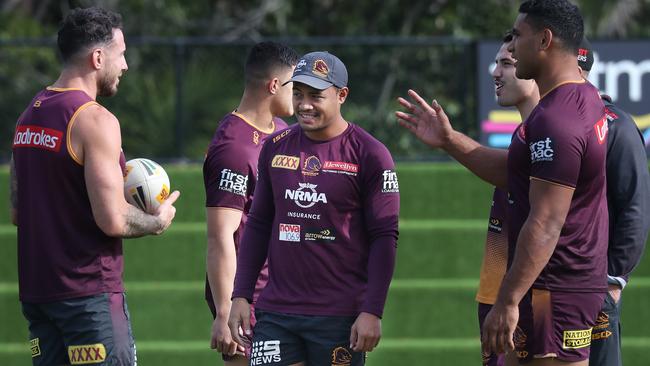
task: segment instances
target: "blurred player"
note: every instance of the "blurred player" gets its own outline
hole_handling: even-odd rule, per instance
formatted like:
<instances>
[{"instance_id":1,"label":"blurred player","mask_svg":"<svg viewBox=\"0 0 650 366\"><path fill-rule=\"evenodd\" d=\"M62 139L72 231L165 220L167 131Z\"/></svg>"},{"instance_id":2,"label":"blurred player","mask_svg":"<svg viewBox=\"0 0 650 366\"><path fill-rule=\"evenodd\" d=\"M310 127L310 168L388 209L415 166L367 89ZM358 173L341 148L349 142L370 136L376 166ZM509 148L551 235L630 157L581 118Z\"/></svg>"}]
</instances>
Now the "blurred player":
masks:
<instances>
[{"instance_id":1,"label":"blurred player","mask_svg":"<svg viewBox=\"0 0 650 366\"><path fill-rule=\"evenodd\" d=\"M508 256L507 224L506 215L508 204L508 195L503 189L495 188L492 200L484 253L480 276L479 288L477 293L479 325L481 330L485 317L496 300L502 279L506 271ZM515 61L507 48L512 39L512 34L508 33L504 38L501 46L495 58L495 67L492 73L495 84L495 91L499 105L505 107L516 107L520 114L522 121L526 120L539 101L539 94L535 81L518 79L515 75ZM483 364L491 366L502 366L504 362L503 355L498 355L494 353L483 353Z\"/></svg>"},{"instance_id":2,"label":"blurred player","mask_svg":"<svg viewBox=\"0 0 650 366\"><path fill-rule=\"evenodd\" d=\"M180 193L174 192L160 207L156 215L149 215L125 202L123 187L124 156L121 151L120 125L116 117L95 101L97 96L113 96L117 91L120 77L127 67L120 15L99 8L73 9L63 22L58 34L58 46L65 65L57 81L37 94L18 120L14 138L11 171L12 218L18 229L19 296L29 327L32 360L34 365L86 364L92 363L134 365L136 357L122 281L123 263L121 237L134 237L165 232L175 214L173 203Z\"/></svg>"},{"instance_id":3,"label":"blurred player","mask_svg":"<svg viewBox=\"0 0 650 366\"><path fill-rule=\"evenodd\" d=\"M502 283L496 302L484 322L483 341L484 351L500 353L512 350L510 361L516 356L519 362L540 365L588 365L591 332L606 291L606 253L608 229L605 182L605 162L607 127L604 107L595 88L581 78L577 63L578 48L583 34L583 22L578 8L565 0L532 0L522 3L513 30L514 39L508 47L516 61L516 77L526 79L535 79L542 99L525 122L517 127L508 151L487 148L453 130L442 108L435 101L430 105L413 91L408 91L415 104L400 97L399 101L410 113L396 112L400 123L429 145L442 148L480 177L500 187L507 187L512 201L508 210L510 267Z\"/></svg>"},{"instance_id":4,"label":"blurred player","mask_svg":"<svg viewBox=\"0 0 650 366\"><path fill-rule=\"evenodd\" d=\"M237 350L237 345L231 337L228 323L236 264L236 255L250 208L257 179L257 167L259 154L264 142L269 135L287 127L286 123L277 117L290 117L293 113L291 82L286 85L298 60L298 54L292 49L282 44L271 42L263 42L255 45L248 54L245 66L245 88L239 106L221 120L208 149L203 169L206 198L208 235L206 299L214 318L211 335L211 347L222 353L225 364L247 364L246 358L234 353L242 353L244 349ZM269 279L266 265L257 280L254 300Z\"/></svg>"},{"instance_id":5,"label":"blurred player","mask_svg":"<svg viewBox=\"0 0 650 366\"><path fill-rule=\"evenodd\" d=\"M293 73L293 102L298 124L269 138L260 155L259 178L239 257L229 324L233 337L240 326L250 335L249 304L253 298L256 278L268 254L270 279L256 303L257 324L254 329L251 365L362 365L365 361L364 353L373 350L378 344L381 334L381 317L394 266L399 206L399 187L391 155L383 145L358 126L345 120L341 114L341 107L349 94L347 69L336 56L325 52L312 52L302 57Z\"/></svg>"},{"instance_id":6,"label":"blurred player","mask_svg":"<svg viewBox=\"0 0 650 366\"><path fill-rule=\"evenodd\" d=\"M608 279L609 289L592 334L590 365L601 366L622 366L620 316L621 310L621 291L626 285L630 274L640 261L644 250L650 223L650 176L648 172L648 164L643 137L630 115L615 105L608 96L602 95L606 110L608 126L607 157L606 163L607 175L607 193L609 216ZM583 37L578 56L578 62L583 76L586 80L594 62L593 51L587 39Z\"/></svg>"}]
</instances>

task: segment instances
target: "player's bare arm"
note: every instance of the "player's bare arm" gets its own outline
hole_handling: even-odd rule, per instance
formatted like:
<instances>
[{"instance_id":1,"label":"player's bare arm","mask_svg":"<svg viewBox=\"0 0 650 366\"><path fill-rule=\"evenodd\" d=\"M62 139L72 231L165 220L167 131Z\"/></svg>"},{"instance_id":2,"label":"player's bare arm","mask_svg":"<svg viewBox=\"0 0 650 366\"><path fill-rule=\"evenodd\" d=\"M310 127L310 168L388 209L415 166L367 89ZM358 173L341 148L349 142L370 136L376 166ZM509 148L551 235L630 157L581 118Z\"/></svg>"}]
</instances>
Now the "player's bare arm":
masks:
<instances>
[{"instance_id":1,"label":"player's bare arm","mask_svg":"<svg viewBox=\"0 0 650 366\"><path fill-rule=\"evenodd\" d=\"M15 165L14 160L12 155L10 162L10 188L11 220L12 224L17 226L18 224L17 214L18 206L18 185L17 178L15 170Z\"/></svg>"},{"instance_id":2,"label":"player's bare arm","mask_svg":"<svg viewBox=\"0 0 650 366\"><path fill-rule=\"evenodd\" d=\"M71 128L71 142L72 148L79 160L83 162L87 189L94 217L99 227L109 236L122 237L138 237L151 234L160 234L168 228L175 214L175 209L173 205L180 193L176 191L161 205L155 215L150 215L126 202L123 191L123 176L118 163L121 151L121 139L119 123L115 116L99 105L92 105L80 112L75 124Z\"/></svg>"},{"instance_id":3,"label":"player's bare arm","mask_svg":"<svg viewBox=\"0 0 650 366\"><path fill-rule=\"evenodd\" d=\"M399 124L407 129L423 142L434 148L440 148L444 150L460 163L466 167L480 178L491 184L503 189L507 188L507 150L486 147L467 136L453 129L450 122L443 109L435 99L430 105L415 90L409 90L408 95L412 102L404 98L398 97L398 101L408 112L397 111L396 114Z\"/></svg>"},{"instance_id":4,"label":"player's bare arm","mask_svg":"<svg viewBox=\"0 0 650 366\"><path fill-rule=\"evenodd\" d=\"M497 353L514 350L513 335L518 319L518 304L534 282L548 262L556 246L570 206L574 191L572 187L565 186L532 177L530 181L529 195L530 199L530 213L522 228L517 241L516 249L512 265L503 280L495 305L486 318L484 328L484 349Z\"/></svg>"},{"instance_id":5,"label":"player's bare arm","mask_svg":"<svg viewBox=\"0 0 650 366\"><path fill-rule=\"evenodd\" d=\"M237 353L243 353L244 349L233 340L228 324L229 315L232 302L230 298L232 293L237 262L234 238L234 234L241 223L242 211L230 208L216 207L207 207L207 244L206 267L212 296L216 311L216 315L211 330L211 348L223 353L230 355Z\"/></svg>"}]
</instances>

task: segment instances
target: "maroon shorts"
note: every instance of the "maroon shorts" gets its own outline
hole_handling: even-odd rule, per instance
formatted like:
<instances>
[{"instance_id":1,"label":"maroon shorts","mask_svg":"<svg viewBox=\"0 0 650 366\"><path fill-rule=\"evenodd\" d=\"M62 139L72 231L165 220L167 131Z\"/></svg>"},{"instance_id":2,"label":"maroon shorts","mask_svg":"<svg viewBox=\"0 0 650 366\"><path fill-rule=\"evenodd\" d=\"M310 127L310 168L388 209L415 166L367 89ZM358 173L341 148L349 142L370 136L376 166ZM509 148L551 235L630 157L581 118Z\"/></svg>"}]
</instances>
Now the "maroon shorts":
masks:
<instances>
[{"instance_id":1,"label":"maroon shorts","mask_svg":"<svg viewBox=\"0 0 650 366\"><path fill-rule=\"evenodd\" d=\"M248 342L246 342L245 347L245 354L246 358L250 358L251 350L251 344L250 339L251 341L253 335L252 334L249 336L244 336ZM254 305L251 304L250 308L251 314L250 312L250 321L251 330L254 334L253 326L254 327L256 323L255 310ZM212 301L206 299L206 303L207 302L213 317L213 319L216 318L216 309ZM238 356L231 356L226 354L222 354L222 361L230 361L235 360Z\"/></svg>"},{"instance_id":2,"label":"maroon shorts","mask_svg":"<svg viewBox=\"0 0 650 366\"><path fill-rule=\"evenodd\" d=\"M570 362L582 361L589 358L589 354L592 336L592 330L604 299L606 293L584 293L552 291L531 289L522 300L519 306L519 322L514 335L515 350L520 363L526 363L536 358L555 358L561 361Z\"/></svg>"}]
</instances>

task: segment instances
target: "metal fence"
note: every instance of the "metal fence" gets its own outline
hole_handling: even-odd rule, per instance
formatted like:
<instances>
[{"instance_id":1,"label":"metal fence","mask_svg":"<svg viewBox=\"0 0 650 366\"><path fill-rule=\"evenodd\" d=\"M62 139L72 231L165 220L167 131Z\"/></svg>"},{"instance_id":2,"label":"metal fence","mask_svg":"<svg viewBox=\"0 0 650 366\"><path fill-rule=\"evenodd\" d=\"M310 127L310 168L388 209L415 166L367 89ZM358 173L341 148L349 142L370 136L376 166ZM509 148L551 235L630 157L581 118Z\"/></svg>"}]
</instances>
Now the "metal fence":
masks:
<instances>
[{"instance_id":1,"label":"metal fence","mask_svg":"<svg viewBox=\"0 0 650 366\"><path fill-rule=\"evenodd\" d=\"M243 89L243 63L253 40L233 40L215 37L139 37L127 39L127 60L130 69L121 80L119 93L115 97L98 100L117 116L121 123L124 149L128 157L145 156L166 160L200 161L221 116L236 108ZM294 37L267 39L286 43L304 53L316 50L328 50L341 58L348 68L350 95L343 108L343 116L366 129L385 144L397 159L431 159L440 156L416 141L397 125L393 112L399 108L395 100L411 87L429 98L437 98L445 108L455 127L478 138L476 115L476 51L472 40L448 37ZM56 80L60 69L53 38L0 40L0 81L4 96L0 101L0 131L2 135L0 161L10 157L11 138L16 120L36 92Z\"/></svg>"}]
</instances>

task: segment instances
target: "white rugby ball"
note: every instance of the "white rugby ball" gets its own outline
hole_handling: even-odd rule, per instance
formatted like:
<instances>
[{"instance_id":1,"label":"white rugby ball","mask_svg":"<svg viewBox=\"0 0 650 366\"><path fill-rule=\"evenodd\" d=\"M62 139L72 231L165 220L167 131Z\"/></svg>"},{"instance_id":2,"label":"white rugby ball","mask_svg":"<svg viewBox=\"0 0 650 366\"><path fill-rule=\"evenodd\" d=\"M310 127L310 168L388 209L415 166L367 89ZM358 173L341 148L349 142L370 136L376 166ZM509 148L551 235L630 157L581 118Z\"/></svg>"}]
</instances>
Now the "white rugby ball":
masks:
<instances>
[{"instance_id":1,"label":"white rugby ball","mask_svg":"<svg viewBox=\"0 0 650 366\"><path fill-rule=\"evenodd\" d=\"M142 158L138 158L127 161L124 180L124 192L127 202L137 207L152 215L170 194L170 182L167 174L161 166L152 160Z\"/></svg>"}]
</instances>

